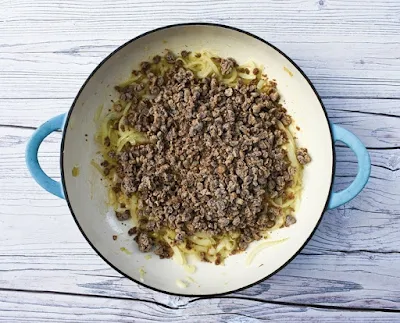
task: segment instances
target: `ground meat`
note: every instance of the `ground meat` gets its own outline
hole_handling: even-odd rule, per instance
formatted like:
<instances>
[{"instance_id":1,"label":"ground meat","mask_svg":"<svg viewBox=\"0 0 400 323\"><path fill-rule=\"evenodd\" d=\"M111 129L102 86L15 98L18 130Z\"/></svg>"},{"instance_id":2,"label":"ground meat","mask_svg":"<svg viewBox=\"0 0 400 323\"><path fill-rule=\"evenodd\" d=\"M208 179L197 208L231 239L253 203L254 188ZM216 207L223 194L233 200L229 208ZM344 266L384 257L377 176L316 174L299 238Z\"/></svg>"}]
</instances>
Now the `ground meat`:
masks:
<instances>
[{"instance_id":1,"label":"ground meat","mask_svg":"<svg viewBox=\"0 0 400 323\"><path fill-rule=\"evenodd\" d=\"M140 251L145 252L149 252L153 249L154 245L154 241L147 232L143 231L141 232L139 232L135 238L135 240L137 243Z\"/></svg>"},{"instance_id":2,"label":"ground meat","mask_svg":"<svg viewBox=\"0 0 400 323\"><path fill-rule=\"evenodd\" d=\"M296 223L296 218L295 218L291 215L287 215L286 218L285 222L285 226L287 227L291 226L291 225Z\"/></svg>"},{"instance_id":3,"label":"ground meat","mask_svg":"<svg viewBox=\"0 0 400 323\"><path fill-rule=\"evenodd\" d=\"M120 104L115 104L114 103L113 108L116 112L120 112L124 109L123 108Z\"/></svg>"},{"instance_id":4,"label":"ground meat","mask_svg":"<svg viewBox=\"0 0 400 323\"><path fill-rule=\"evenodd\" d=\"M131 215L129 210L125 210L124 212L116 212L116 216L119 221L124 221L129 219L130 217L131 219Z\"/></svg>"},{"instance_id":5,"label":"ground meat","mask_svg":"<svg viewBox=\"0 0 400 323\"><path fill-rule=\"evenodd\" d=\"M215 264L218 265L222 264L221 263L221 255L218 253L216 256Z\"/></svg>"},{"instance_id":6,"label":"ground meat","mask_svg":"<svg viewBox=\"0 0 400 323\"><path fill-rule=\"evenodd\" d=\"M112 150L108 152L108 157L110 157L112 159L116 159L116 155L117 156L115 151Z\"/></svg>"},{"instance_id":7,"label":"ground meat","mask_svg":"<svg viewBox=\"0 0 400 323\"><path fill-rule=\"evenodd\" d=\"M162 243L157 244L155 248L154 253L160 257L162 259L167 258L171 258L173 255L173 251L169 245L164 242L160 242Z\"/></svg>"},{"instance_id":8,"label":"ground meat","mask_svg":"<svg viewBox=\"0 0 400 323\"><path fill-rule=\"evenodd\" d=\"M308 153L308 150L305 148L299 148L296 153L297 157L297 161L298 160L300 164L304 165L310 162L311 162L311 158Z\"/></svg>"},{"instance_id":9,"label":"ground meat","mask_svg":"<svg viewBox=\"0 0 400 323\"><path fill-rule=\"evenodd\" d=\"M220 63L221 69L222 76L223 75L227 75L231 73L236 64L236 61L233 59L231 58L227 58L229 59L221 59Z\"/></svg>"},{"instance_id":10,"label":"ground meat","mask_svg":"<svg viewBox=\"0 0 400 323\"><path fill-rule=\"evenodd\" d=\"M177 232L175 239L175 243L179 244L183 242L185 238L186 234L185 232L181 231L179 232Z\"/></svg>"},{"instance_id":11,"label":"ground meat","mask_svg":"<svg viewBox=\"0 0 400 323\"><path fill-rule=\"evenodd\" d=\"M140 66L142 71L144 72L148 70L151 66L152 65L148 62L145 61L141 63Z\"/></svg>"},{"instance_id":12,"label":"ground meat","mask_svg":"<svg viewBox=\"0 0 400 323\"><path fill-rule=\"evenodd\" d=\"M188 57L190 53L189 51L184 50L181 52L181 56L184 58Z\"/></svg>"},{"instance_id":13,"label":"ground meat","mask_svg":"<svg viewBox=\"0 0 400 323\"><path fill-rule=\"evenodd\" d=\"M174 54L170 51L167 51L166 55L165 56L166 61L170 64L171 64L175 63L175 58Z\"/></svg>"},{"instance_id":14,"label":"ground meat","mask_svg":"<svg viewBox=\"0 0 400 323\"><path fill-rule=\"evenodd\" d=\"M128 125L146 134L152 144L127 146L116 157L118 163L116 170L123 193L140 195L138 212L139 222L133 234L137 233L135 239L141 251L150 251L155 244L155 252L162 258L172 257L172 249L151 238L149 232L158 232L166 227L176 232L175 243L181 243L187 236L199 231L215 235L230 232L240 232L238 250L245 250L250 242L262 238L260 233L275 226L277 218L283 216L281 210L265 204L266 195L272 198L284 196L286 188L292 183L294 172L282 146L289 139L277 126L278 119L286 126L292 121L279 101L279 93L273 88L268 94L257 92L256 85L240 82L234 88L219 82L216 77L197 79L192 72L178 65L173 54L168 51L164 59L171 64L170 68L160 80L158 75L150 75L152 85L157 87L154 98L142 100L138 99L127 115ZM237 63L229 58L220 60L221 74L230 74ZM296 156L303 165L311 160L305 149L299 149ZM253 74L260 73L254 69Z\"/></svg>"},{"instance_id":15,"label":"ground meat","mask_svg":"<svg viewBox=\"0 0 400 323\"><path fill-rule=\"evenodd\" d=\"M153 57L153 62L154 64L158 64L161 60L161 56L157 55Z\"/></svg>"},{"instance_id":16,"label":"ground meat","mask_svg":"<svg viewBox=\"0 0 400 323\"><path fill-rule=\"evenodd\" d=\"M129 235L131 236L136 234L137 232L137 228L135 227L131 227L133 228L129 229L128 234Z\"/></svg>"},{"instance_id":17,"label":"ground meat","mask_svg":"<svg viewBox=\"0 0 400 323\"><path fill-rule=\"evenodd\" d=\"M277 91L272 92L270 95L269 94L271 100L275 102L276 101L279 99L279 95Z\"/></svg>"}]
</instances>

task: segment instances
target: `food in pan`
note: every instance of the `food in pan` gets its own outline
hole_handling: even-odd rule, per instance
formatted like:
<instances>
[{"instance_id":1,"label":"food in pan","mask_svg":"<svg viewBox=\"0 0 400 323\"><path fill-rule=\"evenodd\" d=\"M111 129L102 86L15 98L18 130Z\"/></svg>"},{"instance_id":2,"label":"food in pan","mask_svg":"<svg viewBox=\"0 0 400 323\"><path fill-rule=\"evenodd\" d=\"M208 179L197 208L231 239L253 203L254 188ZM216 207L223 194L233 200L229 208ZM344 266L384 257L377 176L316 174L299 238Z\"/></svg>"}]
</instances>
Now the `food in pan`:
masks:
<instances>
[{"instance_id":1,"label":"food in pan","mask_svg":"<svg viewBox=\"0 0 400 323\"><path fill-rule=\"evenodd\" d=\"M129 79L115 87L119 97L113 102L111 111L98 111L99 128L96 139L101 148L102 160L101 165L93 163L107 179L109 190L109 203L113 206L118 220L134 223L128 234L134 237L140 251L153 252L161 258L175 257L183 265L186 261L186 256L192 254L204 261L220 264L230 255L246 250L251 242L266 238L269 232L296 223L295 209L301 195L303 166L311 161L307 148L297 148L291 129L292 119L281 103L276 83L263 73L263 66L250 62L240 65L234 59L218 57L207 51L191 52L184 50L178 55L168 51L140 64L140 68L133 71Z\"/></svg>"}]
</instances>

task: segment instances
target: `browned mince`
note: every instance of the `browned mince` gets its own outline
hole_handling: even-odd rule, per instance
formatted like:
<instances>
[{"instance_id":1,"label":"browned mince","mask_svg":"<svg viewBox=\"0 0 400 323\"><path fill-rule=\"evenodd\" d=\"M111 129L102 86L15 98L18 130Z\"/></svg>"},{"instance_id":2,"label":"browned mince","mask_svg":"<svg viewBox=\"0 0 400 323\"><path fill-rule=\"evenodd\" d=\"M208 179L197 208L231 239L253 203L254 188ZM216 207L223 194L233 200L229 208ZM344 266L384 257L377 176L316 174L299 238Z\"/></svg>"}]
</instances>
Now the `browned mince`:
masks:
<instances>
[{"instance_id":1,"label":"browned mince","mask_svg":"<svg viewBox=\"0 0 400 323\"><path fill-rule=\"evenodd\" d=\"M147 134L152 144L125 147L120 154L110 154L118 163L116 169L122 183L121 188L126 195L137 193L139 197L139 226L130 230L130 234L137 234L135 238L141 252L153 251L162 258L172 257L172 250L165 243L152 238L151 233L168 228L176 231L176 242L184 241L185 237L199 231L215 235L231 232L241 232L238 251L246 249L249 243L260 238L263 231L274 226L276 218L283 216L282 211L266 203L266 198L282 197L286 188L291 185L295 170L291 167L282 145L288 141L285 134L277 125L278 120L288 127L292 120L279 102L279 94L274 87L267 93L260 93L254 84L245 84L239 80L239 85L231 87L219 82L216 77L197 79L191 71L180 66L171 52L165 56L171 67L164 77L153 74L148 63L141 63L141 71L146 71L150 84L147 91L153 95L153 99L140 99L144 85L138 84L118 89L122 99L133 102L127 118L127 125ZM233 59L220 59L221 74L229 74L236 63ZM310 159L306 149L299 149L296 156L301 164L309 163ZM118 220L123 220L131 216L127 213L117 213ZM292 217L286 219L285 225L293 224L296 220ZM153 61L158 63L161 59L156 56ZM254 74L260 73L256 68Z\"/></svg>"},{"instance_id":2,"label":"browned mince","mask_svg":"<svg viewBox=\"0 0 400 323\"><path fill-rule=\"evenodd\" d=\"M306 148L299 148L296 153L297 155L297 160L298 160L300 164L304 165L310 162L311 161L311 157L309 156L308 151Z\"/></svg>"}]
</instances>

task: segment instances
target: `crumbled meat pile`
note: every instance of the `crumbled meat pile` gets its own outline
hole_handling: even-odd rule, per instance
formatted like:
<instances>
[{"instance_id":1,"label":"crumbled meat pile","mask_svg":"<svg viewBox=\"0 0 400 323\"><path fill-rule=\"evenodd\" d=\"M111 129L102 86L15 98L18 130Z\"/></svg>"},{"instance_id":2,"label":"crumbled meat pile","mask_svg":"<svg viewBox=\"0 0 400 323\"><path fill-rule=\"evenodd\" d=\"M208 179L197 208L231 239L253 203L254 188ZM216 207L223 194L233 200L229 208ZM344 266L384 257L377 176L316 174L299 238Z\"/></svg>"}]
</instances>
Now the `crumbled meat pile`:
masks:
<instances>
[{"instance_id":1,"label":"crumbled meat pile","mask_svg":"<svg viewBox=\"0 0 400 323\"><path fill-rule=\"evenodd\" d=\"M263 231L274 226L276 218L282 215L280 209L265 204L266 195L272 198L283 196L285 188L290 185L295 169L291 167L282 146L287 140L285 133L276 126L278 120L288 127L292 120L279 102L279 94L273 89L268 93L260 93L254 84L246 85L241 82L235 87L229 87L214 78L196 79L192 71L184 68L175 62L173 57L167 57L171 67L164 77L147 72L150 83L149 90L154 99L140 99L144 86L136 84L119 90L123 100L132 101L132 107L126 121L128 125L147 134L152 144L130 146L116 156L118 160L117 172L122 181L121 188L126 194L139 193L139 222L136 239L141 251L154 250L162 258L172 257L172 251L168 246L151 238L150 233L166 227L176 230L176 243L183 241L186 236L198 231L204 231L213 235L233 231L241 232L239 250L245 250L251 241L260 239ZM220 59L222 73L227 74L237 62L231 59ZM299 162L304 164L310 161L306 149L299 149L297 155ZM150 67L142 63L142 72ZM119 214L122 218L128 214Z\"/></svg>"}]
</instances>

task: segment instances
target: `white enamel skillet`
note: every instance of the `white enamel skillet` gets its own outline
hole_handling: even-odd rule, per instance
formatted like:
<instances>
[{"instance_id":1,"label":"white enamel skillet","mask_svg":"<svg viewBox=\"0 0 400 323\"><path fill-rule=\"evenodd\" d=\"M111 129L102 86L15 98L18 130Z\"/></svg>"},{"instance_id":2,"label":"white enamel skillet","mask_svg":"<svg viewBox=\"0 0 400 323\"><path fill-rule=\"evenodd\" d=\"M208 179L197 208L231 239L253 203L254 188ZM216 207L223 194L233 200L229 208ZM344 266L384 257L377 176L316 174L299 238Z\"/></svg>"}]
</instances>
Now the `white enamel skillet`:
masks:
<instances>
[{"instance_id":1,"label":"white enamel skillet","mask_svg":"<svg viewBox=\"0 0 400 323\"><path fill-rule=\"evenodd\" d=\"M296 64L281 51L266 41L247 32L235 28L213 24L194 23L168 26L151 31L134 38L117 49L102 61L91 74L81 88L68 112L50 119L36 130L27 146L26 157L28 167L34 179L47 191L66 200L74 219L82 233L93 248L107 263L120 273L134 281L156 290L172 294L196 296L217 295L248 287L269 277L290 262L301 250L315 231L326 209L338 207L354 198L366 185L370 172L370 160L366 148L352 133L334 124L330 124L322 102L311 82ZM260 242L253 243L247 252L229 257L223 267L207 263L196 263L197 271L190 275L172 259L162 260L153 255L151 259L137 250L137 246L127 234L129 227L116 220L107 207L107 193L98 172L89 164L99 150L93 139L97 126L93 120L98 106L104 103L106 108L111 105L111 99L117 96L113 86L129 78L132 68L137 68L140 62L162 52L166 48L178 53L185 49L193 52L207 49L222 57L233 57L240 63L252 60L265 66L264 72L277 81L279 90L289 113L301 130L296 133L299 145L307 147L313 160L304 170L304 186L301 202L296 213L297 223L290 227L273 232L273 239L290 238L283 242L264 249L256 256L250 265L246 265L246 257ZM334 141L341 141L353 150L358 160L358 173L353 183L341 192L332 192L335 162ZM45 174L38 163L37 155L40 144L50 133L59 129L63 130L60 155L61 171L61 182L54 181ZM73 167L79 167L79 176L72 176ZM188 283L185 289L177 280ZM112 240L114 235L118 236L117 240Z\"/></svg>"}]
</instances>

